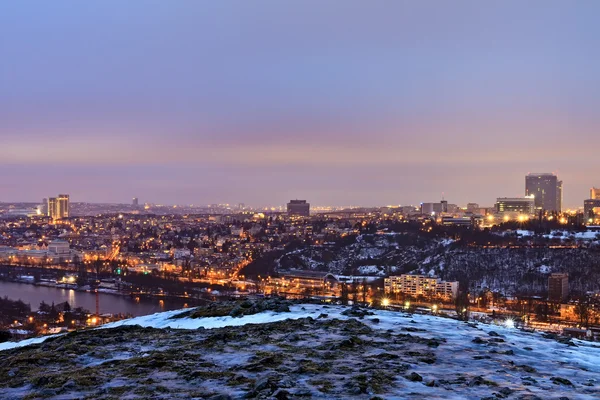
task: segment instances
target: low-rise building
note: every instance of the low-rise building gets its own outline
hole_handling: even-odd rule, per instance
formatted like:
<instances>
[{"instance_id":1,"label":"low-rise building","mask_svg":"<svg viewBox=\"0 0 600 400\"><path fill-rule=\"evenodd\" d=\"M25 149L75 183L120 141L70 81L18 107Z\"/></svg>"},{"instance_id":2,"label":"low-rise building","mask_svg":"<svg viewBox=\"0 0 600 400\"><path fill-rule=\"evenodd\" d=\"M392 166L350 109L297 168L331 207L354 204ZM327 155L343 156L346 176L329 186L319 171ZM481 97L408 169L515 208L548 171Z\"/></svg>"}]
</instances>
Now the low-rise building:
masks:
<instances>
[{"instance_id":1,"label":"low-rise building","mask_svg":"<svg viewBox=\"0 0 600 400\"><path fill-rule=\"evenodd\" d=\"M526 197L512 198L497 198L496 205L495 205L497 213L506 213L504 212L525 214L529 215L535 213L535 198L532 196L524 196Z\"/></svg>"}]
</instances>

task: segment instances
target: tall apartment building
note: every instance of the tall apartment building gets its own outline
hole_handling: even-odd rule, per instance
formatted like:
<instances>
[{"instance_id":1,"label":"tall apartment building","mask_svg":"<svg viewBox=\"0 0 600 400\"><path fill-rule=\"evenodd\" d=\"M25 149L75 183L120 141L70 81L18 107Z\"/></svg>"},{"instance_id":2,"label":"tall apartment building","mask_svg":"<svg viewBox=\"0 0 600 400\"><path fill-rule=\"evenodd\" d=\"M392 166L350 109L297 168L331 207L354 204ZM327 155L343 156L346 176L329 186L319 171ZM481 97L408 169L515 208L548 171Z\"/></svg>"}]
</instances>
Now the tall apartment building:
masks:
<instances>
[{"instance_id":1,"label":"tall apartment building","mask_svg":"<svg viewBox=\"0 0 600 400\"><path fill-rule=\"evenodd\" d=\"M54 220L62 219L70 217L70 198L68 194L59 194L58 197L50 197L48 200L48 216Z\"/></svg>"},{"instance_id":2,"label":"tall apartment building","mask_svg":"<svg viewBox=\"0 0 600 400\"><path fill-rule=\"evenodd\" d=\"M49 197L47 201L47 214L51 219L55 219L57 214L56 212L57 206L57 198L55 197Z\"/></svg>"},{"instance_id":3,"label":"tall apartment building","mask_svg":"<svg viewBox=\"0 0 600 400\"><path fill-rule=\"evenodd\" d=\"M443 281L439 278L420 275L414 275L405 274L398 276L391 276L384 279L384 289L387 294L398 293L404 293L413 296L440 297L446 299L453 299L457 296L459 283L457 282L449 282Z\"/></svg>"},{"instance_id":4,"label":"tall apartment building","mask_svg":"<svg viewBox=\"0 0 600 400\"><path fill-rule=\"evenodd\" d=\"M310 216L310 204L305 200L291 200L287 205L287 212L289 216L302 216L306 217Z\"/></svg>"},{"instance_id":5,"label":"tall apartment building","mask_svg":"<svg viewBox=\"0 0 600 400\"><path fill-rule=\"evenodd\" d=\"M552 273L548 279L548 296L549 300L558 301L563 301L567 299L569 294L568 275L567 273Z\"/></svg>"},{"instance_id":6,"label":"tall apartment building","mask_svg":"<svg viewBox=\"0 0 600 400\"><path fill-rule=\"evenodd\" d=\"M594 187L590 189L590 199L595 200L600 200L600 188L596 188Z\"/></svg>"},{"instance_id":7,"label":"tall apartment building","mask_svg":"<svg viewBox=\"0 0 600 400\"><path fill-rule=\"evenodd\" d=\"M134 197L132 200L132 206L134 207L138 207L139 205L139 201L137 197Z\"/></svg>"},{"instance_id":8,"label":"tall apartment building","mask_svg":"<svg viewBox=\"0 0 600 400\"><path fill-rule=\"evenodd\" d=\"M560 212L562 208L562 197L563 182L558 180L557 176L551 173L530 173L525 177L526 196L534 196L536 209L542 209L546 211L553 211Z\"/></svg>"}]
</instances>

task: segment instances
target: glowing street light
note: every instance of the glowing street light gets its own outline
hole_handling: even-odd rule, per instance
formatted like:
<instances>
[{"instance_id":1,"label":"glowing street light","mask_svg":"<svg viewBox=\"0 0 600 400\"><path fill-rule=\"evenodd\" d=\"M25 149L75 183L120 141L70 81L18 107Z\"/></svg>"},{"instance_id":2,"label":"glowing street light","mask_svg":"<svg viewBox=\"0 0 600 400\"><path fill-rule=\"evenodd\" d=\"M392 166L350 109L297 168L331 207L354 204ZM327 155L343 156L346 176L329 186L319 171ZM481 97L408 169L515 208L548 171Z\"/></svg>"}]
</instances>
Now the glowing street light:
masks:
<instances>
[{"instance_id":1,"label":"glowing street light","mask_svg":"<svg viewBox=\"0 0 600 400\"><path fill-rule=\"evenodd\" d=\"M388 307L390 304L390 300L387 298L383 298L381 301L382 306L384 307Z\"/></svg>"}]
</instances>

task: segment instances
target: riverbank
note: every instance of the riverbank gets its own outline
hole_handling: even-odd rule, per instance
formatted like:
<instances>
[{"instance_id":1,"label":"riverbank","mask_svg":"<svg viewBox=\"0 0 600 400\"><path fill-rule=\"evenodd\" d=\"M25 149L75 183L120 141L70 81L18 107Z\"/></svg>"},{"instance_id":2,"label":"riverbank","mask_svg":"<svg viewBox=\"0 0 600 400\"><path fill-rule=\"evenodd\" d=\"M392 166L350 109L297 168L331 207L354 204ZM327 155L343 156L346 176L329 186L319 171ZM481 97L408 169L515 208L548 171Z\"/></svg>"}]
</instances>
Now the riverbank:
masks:
<instances>
[{"instance_id":1,"label":"riverbank","mask_svg":"<svg viewBox=\"0 0 600 400\"><path fill-rule=\"evenodd\" d=\"M164 296L160 298L147 296L137 297L132 297L128 294L119 293L93 292L69 288L30 282L17 282L0 278L0 296L15 300L20 300L30 305L32 310L37 310L40 303L55 304L68 302L71 308L81 307L95 313L98 305L98 314L130 314L134 316L141 316L185 307L202 303L203 299L193 299L186 301L181 299Z\"/></svg>"}]
</instances>

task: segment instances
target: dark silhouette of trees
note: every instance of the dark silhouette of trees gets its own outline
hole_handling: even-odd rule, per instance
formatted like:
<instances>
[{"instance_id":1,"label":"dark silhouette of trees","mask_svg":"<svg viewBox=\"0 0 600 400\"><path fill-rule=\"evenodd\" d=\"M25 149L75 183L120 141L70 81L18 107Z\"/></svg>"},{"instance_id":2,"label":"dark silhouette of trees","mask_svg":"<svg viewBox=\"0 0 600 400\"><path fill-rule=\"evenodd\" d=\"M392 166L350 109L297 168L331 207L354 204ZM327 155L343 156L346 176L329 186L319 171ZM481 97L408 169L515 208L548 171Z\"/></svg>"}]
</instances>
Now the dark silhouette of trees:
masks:
<instances>
[{"instance_id":1,"label":"dark silhouette of trees","mask_svg":"<svg viewBox=\"0 0 600 400\"><path fill-rule=\"evenodd\" d=\"M348 286L346 282L342 282L340 285L341 289L341 293L340 300L343 305L348 305L349 297L349 291Z\"/></svg>"}]
</instances>

